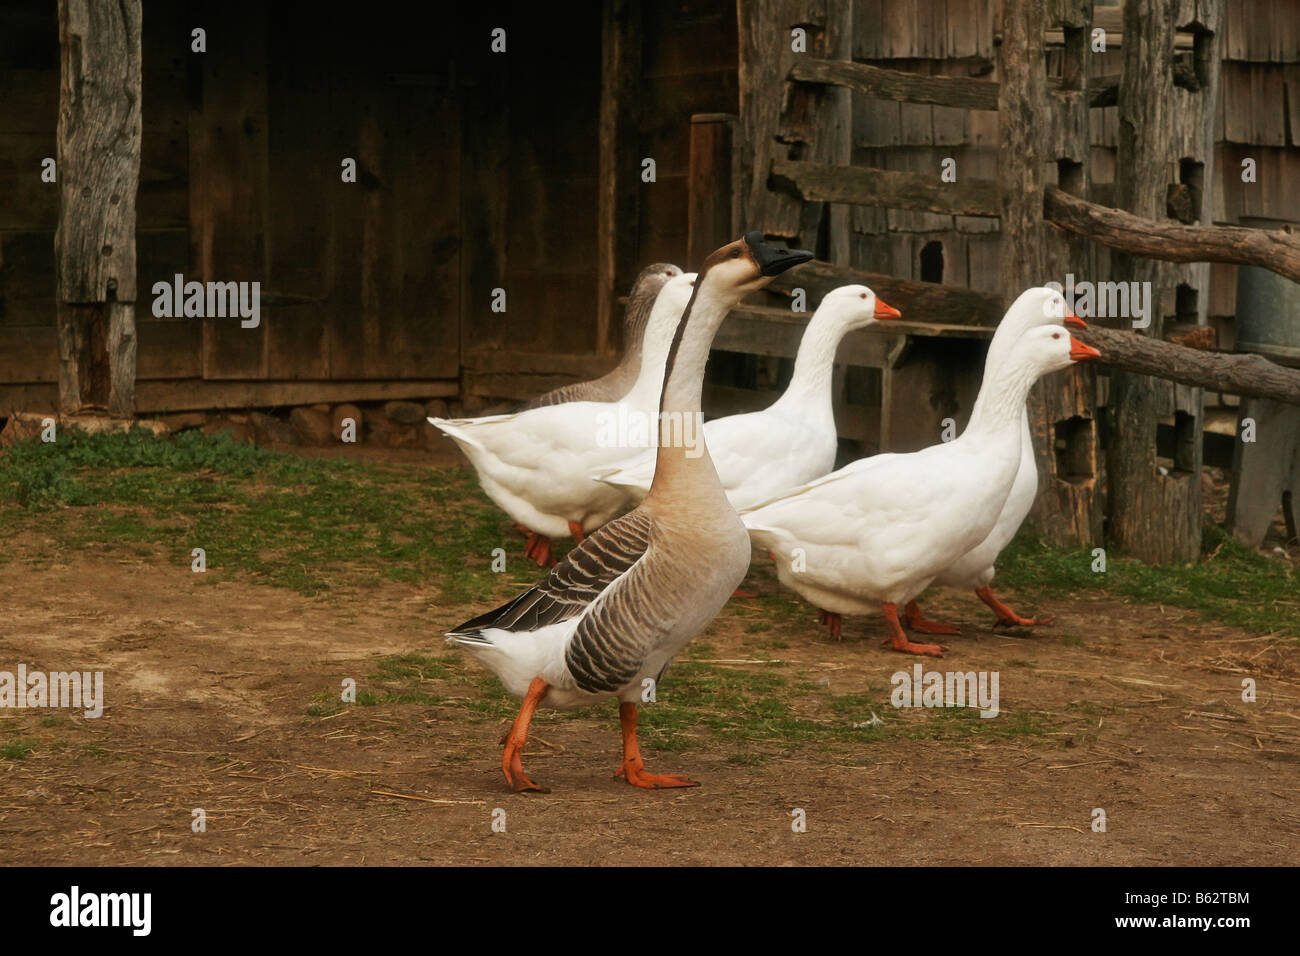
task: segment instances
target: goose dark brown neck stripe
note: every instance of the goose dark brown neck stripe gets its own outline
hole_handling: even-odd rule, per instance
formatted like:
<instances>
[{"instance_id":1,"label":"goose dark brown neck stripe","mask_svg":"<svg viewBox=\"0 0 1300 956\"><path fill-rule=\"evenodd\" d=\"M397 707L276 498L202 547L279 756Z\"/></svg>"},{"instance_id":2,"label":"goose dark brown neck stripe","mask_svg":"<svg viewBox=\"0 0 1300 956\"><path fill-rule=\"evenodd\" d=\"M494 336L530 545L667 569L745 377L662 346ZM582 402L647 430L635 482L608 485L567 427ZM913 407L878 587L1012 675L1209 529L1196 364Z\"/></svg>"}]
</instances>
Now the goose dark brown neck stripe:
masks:
<instances>
[{"instance_id":1,"label":"goose dark brown neck stripe","mask_svg":"<svg viewBox=\"0 0 1300 956\"><path fill-rule=\"evenodd\" d=\"M663 402L681 342L696 299L712 267L726 258L728 251L737 243L729 243L707 257L696 277L691 296L684 310L675 332L666 361L659 402L659 410L663 411Z\"/></svg>"}]
</instances>

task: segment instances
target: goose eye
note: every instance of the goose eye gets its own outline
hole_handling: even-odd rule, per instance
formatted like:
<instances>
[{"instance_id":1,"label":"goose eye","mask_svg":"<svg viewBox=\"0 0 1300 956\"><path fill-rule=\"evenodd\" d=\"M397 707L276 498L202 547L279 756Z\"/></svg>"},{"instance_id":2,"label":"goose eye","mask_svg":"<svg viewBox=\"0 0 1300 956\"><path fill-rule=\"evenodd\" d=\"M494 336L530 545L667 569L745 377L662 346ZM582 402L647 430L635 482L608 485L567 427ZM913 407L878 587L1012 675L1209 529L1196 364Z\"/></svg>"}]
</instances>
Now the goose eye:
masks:
<instances>
[{"instance_id":1,"label":"goose eye","mask_svg":"<svg viewBox=\"0 0 1300 956\"><path fill-rule=\"evenodd\" d=\"M1055 340L1059 340L1061 334L1057 333L1053 333L1052 338Z\"/></svg>"},{"instance_id":2,"label":"goose eye","mask_svg":"<svg viewBox=\"0 0 1300 956\"><path fill-rule=\"evenodd\" d=\"M738 249L734 249L729 253L729 258L735 259L740 257L740 252Z\"/></svg>"},{"instance_id":3,"label":"goose eye","mask_svg":"<svg viewBox=\"0 0 1300 956\"><path fill-rule=\"evenodd\" d=\"M867 298L867 294L865 293L860 293L860 298L865 300Z\"/></svg>"}]
</instances>

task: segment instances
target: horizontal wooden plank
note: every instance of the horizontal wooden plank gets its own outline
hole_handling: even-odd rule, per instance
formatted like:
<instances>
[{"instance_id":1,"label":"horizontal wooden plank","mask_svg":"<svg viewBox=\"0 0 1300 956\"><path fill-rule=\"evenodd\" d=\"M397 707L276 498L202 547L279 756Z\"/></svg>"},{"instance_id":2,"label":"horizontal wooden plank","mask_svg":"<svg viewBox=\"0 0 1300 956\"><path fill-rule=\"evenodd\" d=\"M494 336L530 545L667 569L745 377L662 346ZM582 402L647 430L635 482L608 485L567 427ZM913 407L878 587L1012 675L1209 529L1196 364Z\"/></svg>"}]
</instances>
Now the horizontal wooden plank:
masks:
<instances>
[{"instance_id":1,"label":"horizontal wooden plank","mask_svg":"<svg viewBox=\"0 0 1300 956\"><path fill-rule=\"evenodd\" d=\"M899 102L919 103L978 110L998 110L998 83L964 77L926 75L876 67L861 63L813 58L799 58L794 64L789 74L790 80L808 83L833 85L847 88L864 95Z\"/></svg>"},{"instance_id":2,"label":"horizontal wooden plank","mask_svg":"<svg viewBox=\"0 0 1300 956\"><path fill-rule=\"evenodd\" d=\"M892 276L814 260L778 276L768 288L774 291L788 294L797 287L807 291L809 308L814 307L826 293L839 286L850 284L861 284L870 287L881 299L902 312L902 320L909 323L925 323L931 326L973 326L991 330L1001 319L1004 309L998 296L960 287L920 281L899 279Z\"/></svg>"},{"instance_id":3,"label":"horizontal wooden plank","mask_svg":"<svg viewBox=\"0 0 1300 956\"><path fill-rule=\"evenodd\" d=\"M58 358L55 326L0 327L0 382L7 384L31 384L57 381L58 373Z\"/></svg>"},{"instance_id":4,"label":"horizontal wooden plank","mask_svg":"<svg viewBox=\"0 0 1300 956\"><path fill-rule=\"evenodd\" d=\"M930 174L784 160L774 160L771 175L774 187L791 190L807 201L838 202L949 214L996 218L999 214L997 183L987 180L961 180L951 183L941 181L939 169Z\"/></svg>"},{"instance_id":5,"label":"horizontal wooden plank","mask_svg":"<svg viewBox=\"0 0 1300 956\"><path fill-rule=\"evenodd\" d=\"M190 379L165 381L143 381L136 383L136 411L143 413L219 408L250 408L345 402L447 397L458 395L459 389L456 380L404 381L300 381L288 382L242 381L217 382Z\"/></svg>"},{"instance_id":6,"label":"horizontal wooden plank","mask_svg":"<svg viewBox=\"0 0 1300 956\"><path fill-rule=\"evenodd\" d=\"M518 350L483 348L471 348L464 351L462 361L463 368L475 372L501 374L541 374L565 377L572 381L596 378L611 370L617 363L617 356L603 356L593 353L584 354L539 352Z\"/></svg>"}]
</instances>

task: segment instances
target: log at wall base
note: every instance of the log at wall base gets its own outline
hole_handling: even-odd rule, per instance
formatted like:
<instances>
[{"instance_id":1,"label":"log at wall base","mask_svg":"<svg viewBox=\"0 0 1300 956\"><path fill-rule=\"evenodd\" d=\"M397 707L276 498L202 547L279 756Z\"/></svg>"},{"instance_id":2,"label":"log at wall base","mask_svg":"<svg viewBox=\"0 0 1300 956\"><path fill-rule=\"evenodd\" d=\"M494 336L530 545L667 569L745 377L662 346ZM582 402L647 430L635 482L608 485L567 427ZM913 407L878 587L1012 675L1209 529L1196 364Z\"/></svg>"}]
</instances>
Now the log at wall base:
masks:
<instances>
[{"instance_id":1,"label":"log at wall base","mask_svg":"<svg viewBox=\"0 0 1300 956\"><path fill-rule=\"evenodd\" d=\"M1291 232L1231 226L1184 225L1179 223L1154 220L1084 200L1050 186L1044 191L1044 217L1059 228L1085 236L1111 248L1132 254L1173 262L1213 262L1262 266L1295 281L1300 281L1300 236Z\"/></svg>"},{"instance_id":2,"label":"log at wall base","mask_svg":"<svg viewBox=\"0 0 1300 956\"><path fill-rule=\"evenodd\" d=\"M1221 352L1196 349L1146 336L1090 325L1087 330L1072 332L1076 337L1101 351L1103 363L1122 370L1174 381L1187 385L1248 397L1264 398L1300 406L1300 370L1276 364L1258 354Z\"/></svg>"}]
</instances>

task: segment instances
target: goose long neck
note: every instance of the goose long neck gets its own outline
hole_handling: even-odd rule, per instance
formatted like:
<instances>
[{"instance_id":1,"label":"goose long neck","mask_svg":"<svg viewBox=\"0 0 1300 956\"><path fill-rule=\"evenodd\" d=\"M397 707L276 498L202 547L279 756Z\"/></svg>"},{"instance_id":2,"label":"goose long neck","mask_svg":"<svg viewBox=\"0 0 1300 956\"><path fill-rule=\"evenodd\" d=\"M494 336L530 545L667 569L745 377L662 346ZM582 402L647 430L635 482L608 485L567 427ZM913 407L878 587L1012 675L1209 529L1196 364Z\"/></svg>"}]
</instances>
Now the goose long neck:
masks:
<instances>
[{"instance_id":1,"label":"goose long neck","mask_svg":"<svg viewBox=\"0 0 1300 956\"><path fill-rule=\"evenodd\" d=\"M987 370L974 406L969 424L962 436L987 437L1008 431L1015 432L1022 428L1029 391L1039 376L1039 371L1027 364L1013 360L1001 362L999 369Z\"/></svg>"},{"instance_id":2,"label":"goose long neck","mask_svg":"<svg viewBox=\"0 0 1300 956\"><path fill-rule=\"evenodd\" d=\"M725 496L703 439L701 404L704 372L715 333L737 298L728 289L714 291L701 281L683 317L676 348L671 351L660 404L659 435L655 475L649 494L661 498L689 488L689 493L698 497L714 493Z\"/></svg>"},{"instance_id":3,"label":"goose long neck","mask_svg":"<svg viewBox=\"0 0 1300 956\"><path fill-rule=\"evenodd\" d=\"M627 303L624 325L623 357L619 364L619 368L639 369L642 357L644 341L650 316L655 300L655 296L642 293L634 293Z\"/></svg>"},{"instance_id":4,"label":"goose long neck","mask_svg":"<svg viewBox=\"0 0 1300 956\"><path fill-rule=\"evenodd\" d=\"M779 402L805 404L812 402L830 401L834 360L840 343L847 330L844 324L831 310L819 309L810 319L800 342L790 383Z\"/></svg>"},{"instance_id":5,"label":"goose long neck","mask_svg":"<svg viewBox=\"0 0 1300 956\"><path fill-rule=\"evenodd\" d=\"M665 307L654 309L648 321L638 359L639 367L635 381L623 401L632 408L651 414L656 410L662 388L665 366L681 313L681 309Z\"/></svg>"}]
</instances>

